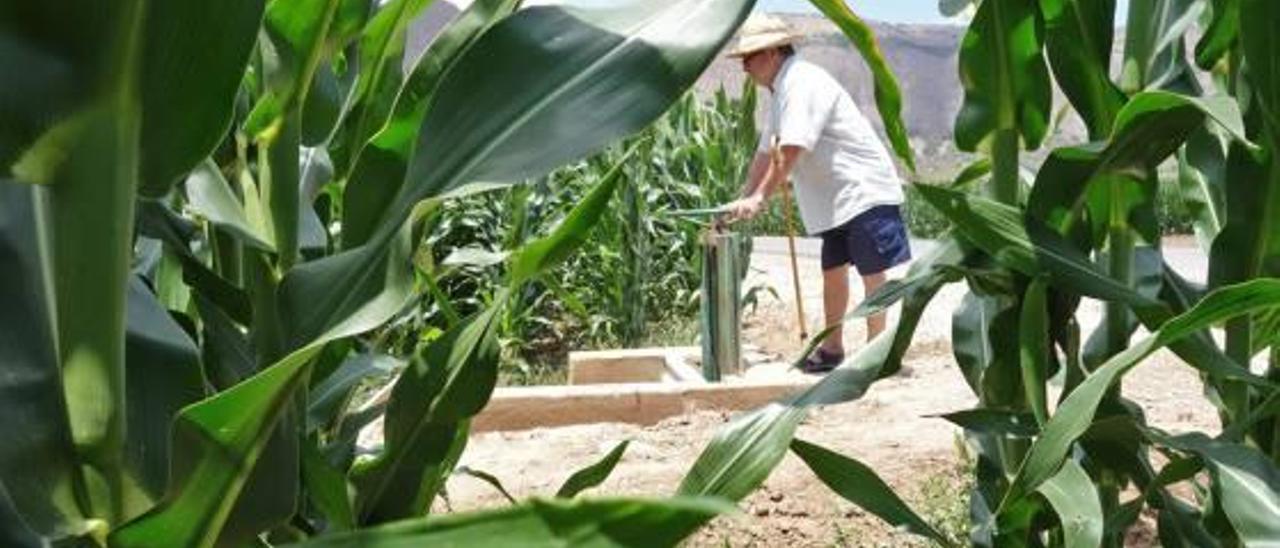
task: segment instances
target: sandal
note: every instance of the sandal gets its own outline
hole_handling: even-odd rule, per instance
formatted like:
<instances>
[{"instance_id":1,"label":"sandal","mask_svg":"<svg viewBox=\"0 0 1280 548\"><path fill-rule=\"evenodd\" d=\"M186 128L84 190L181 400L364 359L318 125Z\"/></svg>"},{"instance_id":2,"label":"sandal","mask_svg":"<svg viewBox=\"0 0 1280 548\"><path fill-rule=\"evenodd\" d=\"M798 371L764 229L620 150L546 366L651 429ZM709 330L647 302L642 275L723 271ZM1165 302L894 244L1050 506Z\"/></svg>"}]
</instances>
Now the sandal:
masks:
<instances>
[{"instance_id":1,"label":"sandal","mask_svg":"<svg viewBox=\"0 0 1280 548\"><path fill-rule=\"evenodd\" d=\"M801 370L806 373L825 373L834 369L842 363L844 359L843 353L833 353L819 347L805 359L801 366Z\"/></svg>"}]
</instances>

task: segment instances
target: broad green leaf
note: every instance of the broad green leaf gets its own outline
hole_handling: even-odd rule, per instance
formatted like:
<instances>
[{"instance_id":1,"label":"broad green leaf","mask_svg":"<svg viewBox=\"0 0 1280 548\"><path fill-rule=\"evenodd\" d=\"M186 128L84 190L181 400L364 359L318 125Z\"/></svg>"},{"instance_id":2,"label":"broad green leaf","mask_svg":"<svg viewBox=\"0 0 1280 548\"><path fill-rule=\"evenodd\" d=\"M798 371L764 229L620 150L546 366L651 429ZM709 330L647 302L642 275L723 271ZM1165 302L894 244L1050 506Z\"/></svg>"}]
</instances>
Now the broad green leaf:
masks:
<instances>
[{"instance_id":1,"label":"broad green leaf","mask_svg":"<svg viewBox=\"0 0 1280 548\"><path fill-rule=\"evenodd\" d=\"M124 19L132 14L126 10L95 11L93 1L79 0L57 4L14 4L5 10L0 35L0 62L5 68L5 91L0 97L0 177L17 176L14 182L37 184L49 182L47 178L31 175L45 175L65 158L70 139L75 133L67 122L100 92L106 56L101 54ZM14 165L16 161L25 164L25 168Z\"/></svg>"},{"instance_id":2,"label":"broad green leaf","mask_svg":"<svg viewBox=\"0 0 1280 548\"><path fill-rule=\"evenodd\" d=\"M613 471L631 441L625 440L616 446L599 461L587 467L574 472L562 485L557 491L555 497L572 498L584 490L600 485Z\"/></svg>"},{"instance_id":3,"label":"broad green leaf","mask_svg":"<svg viewBox=\"0 0 1280 548\"><path fill-rule=\"evenodd\" d=\"M300 141L303 146L309 147L326 145L341 117L347 90L344 89L346 82L340 81L332 61L322 59L317 66L307 95L307 99L300 113ZM348 70L346 79L359 78L355 71Z\"/></svg>"},{"instance_id":4,"label":"broad green leaf","mask_svg":"<svg viewBox=\"0 0 1280 548\"><path fill-rule=\"evenodd\" d=\"M1040 6L1044 13L1047 39L1045 49L1057 82L1085 123L1092 140L1100 140L1110 133L1112 124L1126 98L1110 79L1109 71L1114 29L1115 0L1040 0Z\"/></svg>"},{"instance_id":5,"label":"broad green leaf","mask_svg":"<svg viewBox=\"0 0 1280 548\"><path fill-rule=\"evenodd\" d=\"M1210 119L1240 141L1247 142L1240 113L1233 100L1226 97L1196 98L1159 91L1139 93L1125 104L1117 116L1113 130L1108 142L1056 149L1046 161L1037 175L1028 204L1028 210L1032 216L1043 220L1060 232L1070 225L1083 206L1090 185L1120 182L1103 176L1127 173L1157 164L1176 150Z\"/></svg>"},{"instance_id":6,"label":"broad green leaf","mask_svg":"<svg viewBox=\"0 0 1280 548\"><path fill-rule=\"evenodd\" d=\"M604 213L622 177L622 169L634 155L638 147L632 146L585 198L581 200L553 230L547 237L529 243L522 247L512 260L509 285L514 286L522 284L535 276L546 272L557 263L561 262L586 241L589 235L589 230L597 224Z\"/></svg>"},{"instance_id":7,"label":"broad green leaf","mask_svg":"<svg viewBox=\"0 0 1280 548\"><path fill-rule=\"evenodd\" d=\"M1007 0L995 2L982 2L961 43L959 69L961 83L965 91L964 102L955 122L955 141L958 148L965 151L973 151L991 134L999 130L1018 132L1029 149L1037 149L1048 128L1052 100L1050 78L1043 56L1044 26L1038 3L1034 0Z\"/></svg>"},{"instance_id":8,"label":"broad green leaf","mask_svg":"<svg viewBox=\"0 0 1280 548\"><path fill-rule=\"evenodd\" d=\"M1039 427L1033 414L1023 412L1007 411L984 407L945 414L937 416L975 433L1020 437L1031 437L1039 434Z\"/></svg>"},{"instance_id":9,"label":"broad green leaf","mask_svg":"<svg viewBox=\"0 0 1280 548\"><path fill-rule=\"evenodd\" d=\"M1079 251L1068 244L1058 235L1032 219L1023 217L1018 209L976 196L958 193L937 187L917 186L918 190L926 200L954 222L964 237L1004 266L1031 276L1047 274L1054 284L1082 295L1129 304L1147 328L1158 327L1174 314L1167 305L1101 274ZM1187 340L1173 342L1171 347L1191 365L1208 373L1261 386L1270 386L1269 382L1257 377L1222 354L1207 334L1201 333Z\"/></svg>"},{"instance_id":10,"label":"broad green leaf","mask_svg":"<svg viewBox=\"0 0 1280 548\"><path fill-rule=\"evenodd\" d=\"M1048 409L1046 389L1049 373L1049 360L1052 349L1047 322L1048 315L1047 286L1043 278L1036 278L1029 285L1023 298L1018 331L1019 337L1021 374L1025 398L1035 416L1037 423L1043 425L1048 419Z\"/></svg>"},{"instance_id":11,"label":"broad green leaf","mask_svg":"<svg viewBox=\"0 0 1280 548\"><path fill-rule=\"evenodd\" d=\"M50 212L47 223L52 239L54 313L65 398L72 434L82 461L101 475L107 496L97 513L119 520L125 516L127 480L123 459L126 425L124 338L125 330L125 288L128 281L133 242L134 204L139 172L139 140L141 117L138 82L144 50L141 45L146 5L137 1L119 3L102 22L110 29L107 39L90 46L102 62L95 76L96 97L76 115L76 126L67 137L64 160L50 171ZM103 10L71 5L101 14Z\"/></svg>"},{"instance_id":12,"label":"broad green leaf","mask_svg":"<svg viewBox=\"0 0 1280 548\"><path fill-rule=\"evenodd\" d=\"M343 174L347 176L357 163L361 151L373 135L380 130L392 114L401 91L405 74L401 69L404 57L407 32L410 22L432 4L435 0L395 0L384 4L370 20L359 40L359 65L363 71L349 97L350 106L344 116L342 131L338 132L335 149L346 151L338 160Z\"/></svg>"},{"instance_id":13,"label":"broad green leaf","mask_svg":"<svg viewBox=\"0 0 1280 548\"><path fill-rule=\"evenodd\" d=\"M110 539L113 545L126 546L174 545L210 546L217 542L245 542L245 538L222 538L223 529L237 504L276 425L289 407L298 388L306 386L311 362L327 342L356 334L377 326L404 303L409 281L393 272L385 285L389 289L368 304L365 309L317 336L311 343L299 348L245 381L184 409L175 421L171 478L165 499L149 512L115 530ZM403 231L388 250L397 264L408 263L408 231Z\"/></svg>"},{"instance_id":14,"label":"broad green leaf","mask_svg":"<svg viewBox=\"0 0 1280 548\"><path fill-rule=\"evenodd\" d=\"M393 357L379 354L358 354L349 358L311 390L308 398L307 427L308 431L330 424L335 416L348 402L352 392L361 381L376 375L389 375L404 366L403 362Z\"/></svg>"},{"instance_id":15,"label":"broad green leaf","mask_svg":"<svg viewBox=\"0 0 1280 548\"><path fill-rule=\"evenodd\" d=\"M953 245L941 245L937 254L922 258L913 264L906 278L922 273L928 273L909 287L897 325L892 326L816 384L803 392L736 417L712 439L681 482L677 492L686 495L716 495L739 501L760 485L786 453L795 431L809 407L851 401L861 397L873 381L898 369L925 306L940 287L955 278L936 266L959 263L964 258ZM826 336L825 330L814 335L801 356L807 356Z\"/></svg>"},{"instance_id":16,"label":"broad green leaf","mask_svg":"<svg viewBox=\"0 0 1280 548\"><path fill-rule=\"evenodd\" d=\"M202 321L203 344L201 346L205 375L216 389L223 390L231 387L254 374L257 370L257 365L251 344L246 336L228 315L200 293L196 293L194 297L196 308Z\"/></svg>"},{"instance_id":17,"label":"broad green leaf","mask_svg":"<svg viewBox=\"0 0 1280 548\"><path fill-rule=\"evenodd\" d=\"M1275 63L1280 54L1280 38L1275 35L1276 24L1280 22L1280 6L1261 0L1241 0L1240 25L1240 36L1245 59L1248 65L1248 79L1251 84L1262 114L1266 121L1266 129L1273 154L1280 149L1280 68Z\"/></svg>"},{"instance_id":18,"label":"broad green leaf","mask_svg":"<svg viewBox=\"0 0 1280 548\"><path fill-rule=\"evenodd\" d=\"M1212 440L1198 432L1178 436L1157 438L1167 445L1201 457L1210 471L1217 497L1241 541L1247 546L1268 546L1280 538L1280 471L1268 456L1249 446Z\"/></svg>"},{"instance_id":19,"label":"broad green leaf","mask_svg":"<svg viewBox=\"0 0 1280 548\"><path fill-rule=\"evenodd\" d=\"M345 473L331 466L312 443L304 443L302 447L302 467L303 481L307 488L307 494L316 507L327 519L327 526L324 531L330 533L352 530L356 527L355 517L351 502L350 490Z\"/></svg>"},{"instance_id":20,"label":"broad green leaf","mask_svg":"<svg viewBox=\"0 0 1280 548\"><path fill-rule=\"evenodd\" d=\"M304 104L316 71L328 49L338 48L355 34L371 4L360 0L298 0L291 2L272 2L267 6L262 26L265 31L262 78L266 84L266 94L258 100L244 125L244 131L258 139L268 142L275 138L274 133L290 112L298 112ZM325 43L332 38L336 39L336 43Z\"/></svg>"},{"instance_id":21,"label":"broad green leaf","mask_svg":"<svg viewBox=\"0 0 1280 548\"><path fill-rule=\"evenodd\" d=\"M532 499L520 505L501 509L403 521L350 533L320 537L301 544L301 548L350 547L473 546L503 546L519 538L519 544L530 548L576 546L624 547L639 548L674 546L692 533L704 522L718 515L734 512L734 507L718 499L679 497L665 500L621 499Z\"/></svg>"},{"instance_id":22,"label":"broad green leaf","mask_svg":"<svg viewBox=\"0 0 1280 548\"><path fill-rule=\"evenodd\" d=\"M187 198L192 210L205 218L214 225L236 236L246 245L267 252L274 252L274 247L266 235L267 228L251 223L242 206L216 164L207 159L194 168L185 183Z\"/></svg>"},{"instance_id":23,"label":"broad green leaf","mask_svg":"<svg viewBox=\"0 0 1280 548\"><path fill-rule=\"evenodd\" d=\"M1011 306L1010 300L999 296L978 294L971 292L965 295L959 306L953 313L951 327L952 353L965 380L976 395L982 392L984 373L998 361L988 335L998 316L1006 315Z\"/></svg>"},{"instance_id":24,"label":"broad green leaf","mask_svg":"<svg viewBox=\"0 0 1280 548\"><path fill-rule=\"evenodd\" d=\"M422 199L465 193L474 181L519 181L538 176L564 163L583 156L653 121L693 83L748 11L743 0L681 1L666 3L637 2L607 7L578 5L536 6L516 13L489 29L457 62L440 85L420 129L405 182L384 215L376 215L378 226L370 240L359 247L301 266L288 274L281 285L282 311L304 323L291 329L301 341L350 315L372 295L380 292L378 277L368 275L368 265L383 262L387 239ZM594 113L588 121L581 113Z\"/></svg>"},{"instance_id":25,"label":"broad green leaf","mask_svg":"<svg viewBox=\"0 0 1280 548\"><path fill-rule=\"evenodd\" d=\"M1280 56L1280 39L1275 32L1276 25L1280 20L1280 8L1274 4L1255 0L1243 0L1241 20L1241 39L1248 67L1248 77L1253 86L1258 108L1265 118L1265 130L1269 138L1270 152L1269 167L1263 188L1256 191L1263 202L1263 218L1259 220L1258 239L1250 249L1264 272L1270 275L1280 275L1280 237L1277 230L1280 225L1280 166L1280 84L1280 68L1276 65Z\"/></svg>"},{"instance_id":26,"label":"broad green leaf","mask_svg":"<svg viewBox=\"0 0 1280 548\"><path fill-rule=\"evenodd\" d=\"M258 142L259 181L263 210L267 214L264 225L274 245L280 270L286 270L292 266L297 259L299 250L299 233L302 203L300 192L300 160L301 116L295 109L282 114L270 130L271 136Z\"/></svg>"},{"instance_id":27,"label":"broad green leaf","mask_svg":"<svg viewBox=\"0 0 1280 548\"><path fill-rule=\"evenodd\" d=\"M125 342L128 418L125 453L136 480L151 498L162 496L167 484L170 467L169 429L174 418L182 408L203 398L205 382L197 346L159 303L155 296L140 278L134 276L128 285L127 308L127 329Z\"/></svg>"},{"instance_id":28,"label":"broad green leaf","mask_svg":"<svg viewBox=\"0 0 1280 548\"><path fill-rule=\"evenodd\" d=\"M1179 169L1178 182L1179 196L1190 217L1201 249L1210 250L1213 241L1220 232L1226 219L1226 175L1229 144L1219 132L1205 127L1192 133L1185 145L1178 153Z\"/></svg>"},{"instance_id":29,"label":"broad green leaf","mask_svg":"<svg viewBox=\"0 0 1280 548\"><path fill-rule=\"evenodd\" d=\"M411 255L408 222L391 248L362 247L355 251L331 256L321 260L311 261L295 266L284 279L279 290L281 316L284 320L290 346L298 346L317 339L323 333L341 328L344 323L355 322L370 326L379 325L388 320L408 302L412 293L412 271L409 261ZM339 280L350 280L350 286L343 285ZM321 311L332 313L318 316Z\"/></svg>"},{"instance_id":30,"label":"broad green leaf","mask_svg":"<svg viewBox=\"0 0 1280 548\"><path fill-rule=\"evenodd\" d=\"M147 2L141 82L142 115L141 142L141 194L153 197L163 196L177 180L209 154L224 137L231 122L234 101L257 37L266 2L262 0L236 0L225 2L208 2L201 0L168 0Z\"/></svg>"},{"instance_id":31,"label":"broad green leaf","mask_svg":"<svg viewBox=\"0 0 1280 548\"><path fill-rule=\"evenodd\" d=\"M1120 87L1127 93L1133 94L1143 90L1158 89L1169 89L1189 94L1198 94L1199 87L1191 73L1190 64L1184 46L1184 36L1199 17L1205 5L1195 0L1151 0L1142 2L1130 2L1127 18L1125 48L1120 77Z\"/></svg>"},{"instance_id":32,"label":"broad green leaf","mask_svg":"<svg viewBox=\"0 0 1280 548\"><path fill-rule=\"evenodd\" d=\"M1236 44L1239 36L1241 0L1212 0L1213 19L1209 26L1204 32L1196 46L1195 55L1196 64L1202 69L1211 70Z\"/></svg>"},{"instance_id":33,"label":"broad green leaf","mask_svg":"<svg viewBox=\"0 0 1280 548\"><path fill-rule=\"evenodd\" d=\"M343 172L350 172L343 196L343 247L348 249L364 243L374 232L391 202L402 186L411 153L425 115L433 99L442 77L485 30L516 9L519 2L515 0L477 0L468 7L432 41L427 50L415 62L406 82L397 95L393 109L385 123Z\"/></svg>"},{"instance_id":34,"label":"broad green leaf","mask_svg":"<svg viewBox=\"0 0 1280 548\"><path fill-rule=\"evenodd\" d=\"M0 260L6 267L0 270L0 302L7 303L0 311L0 363L4 364L0 380L0 415L17 425L9 430L4 443L0 444L0 485L25 527L43 536L58 537L71 532L91 509L79 505L87 501L77 500L76 491L83 492L83 480L73 444L60 377L54 322L48 236L40 226L44 190L0 179ZM18 534L6 523L2 527L5 533Z\"/></svg>"},{"instance_id":35,"label":"broad green leaf","mask_svg":"<svg viewBox=\"0 0 1280 548\"><path fill-rule=\"evenodd\" d=\"M496 382L499 353L496 322L506 298L495 299L497 304L450 330L419 353L404 371L392 389L384 424L385 448L374 462L360 470L352 479L358 490L357 509L361 523L378 523L419 515L428 510L433 494L422 487L435 480L432 476L441 472L435 467L444 462L450 445L461 423L478 413L488 401Z\"/></svg>"},{"instance_id":36,"label":"broad green leaf","mask_svg":"<svg viewBox=\"0 0 1280 548\"><path fill-rule=\"evenodd\" d=\"M167 497L150 512L112 532L111 543L120 546L150 546L165 545L212 546L219 538L223 524L231 513L277 420L289 404L294 389L305 383L309 362L320 349L320 345L312 345L298 350L248 380L183 410L174 424L173 473Z\"/></svg>"},{"instance_id":37,"label":"broad green leaf","mask_svg":"<svg viewBox=\"0 0 1280 548\"><path fill-rule=\"evenodd\" d=\"M1250 279L1265 273L1270 261L1280 261L1280 238L1275 232L1280 226L1280 220L1269 212L1280 197L1280 178L1270 176L1267 164L1239 144L1233 144L1228 154L1225 191L1227 216L1226 221L1210 249L1212 260L1209 266L1208 283L1211 288Z\"/></svg>"},{"instance_id":38,"label":"broad green leaf","mask_svg":"<svg viewBox=\"0 0 1280 548\"><path fill-rule=\"evenodd\" d=\"M485 482L497 491L511 504L517 504L517 502L505 488L497 477L484 471L463 466L458 468L452 473L454 474L470 476Z\"/></svg>"},{"instance_id":39,"label":"broad green leaf","mask_svg":"<svg viewBox=\"0 0 1280 548\"><path fill-rule=\"evenodd\" d=\"M757 488L784 457L797 427L805 414L805 409L773 403L737 417L718 432L683 479L677 491L681 495L719 496L732 501L740 500Z\"/></svg>"},{"instance_id":40,"label":"broad green leaf","mask_svg":"<svg viewBox=\"0 0 1280 548\"><path fill-rule=\"evenodd\" d=\"M809 467L822 482L842 497L896 527L903 527L909 532L929 538L944 546L950 545L948 539L917 514L870 468L861 462L799 439L793 439L790 447Z\"/></svg>"},{"instance_id":41,"label":"broad green leaf","mask_svg":"<svg viewBox=\"0 0 1280 548\"><path fill-rule=\"evenodd\" d=\"M217 274L192 252L191 243L196 237L198 227L156 200L140 199L137 206L137 227L140 234L162 241L166 251L177 258L183 269L183 279L197 295L201 295L215 305L231 319L246 325L251 322L252 309L248 297L243 290Z\"/></svg>"},{"instance_id":42,"label":"broad green leaf","mask_svg":"<svg viewBox=\"0 0 1280 548\"><path fill-rule=\"evenodd\" d=\"M1218 322L1237 316L1280 306L1280 280L1261 279L1215 291L1189 311L1166 322L1150 337L1118 354L1093 373L1063 401L1042 431L1022 465L1001 506L1006 507L1048 479L1058 469L1074 441L1087 430L1104 395L1117 380L1154 351Z\"/></svg>"},{"instance_id":43,"label":"broad green leaf","mask_svg":"<svg viewBox=\"0 0 1280 548\"><path fill-rule=\"evenodd\" d=\"M1093 481L1080 465L1073 460L1068 459L1057 474L1045 481L1036 489L1053 507L1058 516L1063 533L1065 548L1093 548L1101 545L1103 536L1104 526L1101 504Z\"/></svg>"},{"instance_id":44,"label":"broad green leaf","mask_svg":"<svg viewBox=\"0 0 1280 548\"><path fill-rule=\"evenodd\" d=\"M0 541L6 546L17 548L39 548L47 545L48 540L42 538L29 528L17 511L9 495L2 482L0 482Z\"/></svg>"},{"instance_id":45,"label":"broad green leaf","mask_svg":"<svg viewBox=\"0 0 1280 548\"><path fill-rule=\"evenodd\" d=\"M876 103L887 135L895 152L908 168L914 172L915 166L914 156L910 145L909 136L901 116L902 104L902 93L895 77L871 30L862 19L852 12L847 4L840 0L811 0L812 4L820 10L827 18L838 26L859 52L869 68L873 78Z\"/></svg>"}]
</instances>

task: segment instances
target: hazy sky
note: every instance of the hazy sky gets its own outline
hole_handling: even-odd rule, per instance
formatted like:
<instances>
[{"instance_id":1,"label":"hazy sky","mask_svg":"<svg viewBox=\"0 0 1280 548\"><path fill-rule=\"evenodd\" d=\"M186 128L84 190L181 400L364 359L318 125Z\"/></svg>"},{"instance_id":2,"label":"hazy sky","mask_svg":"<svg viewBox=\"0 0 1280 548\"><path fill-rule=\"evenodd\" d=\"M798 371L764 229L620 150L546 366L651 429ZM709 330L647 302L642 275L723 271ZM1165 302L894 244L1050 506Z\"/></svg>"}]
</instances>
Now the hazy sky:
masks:
<instances>
[{"instance_id":1,"label":"hazy sky","mask_svg":"<svg viewBox=\"0 0 1280 548\"><path fill-rule=\"evenodd\" d=\"M938 9L938 0L845 0L856 14L866 19L902 23L960 23L960 21L945 18L940 15ZM758 0L756 8L771 11L810 13L817 13L808 0ZM1122 21L1127 11L1128 0L1117 0L1117 16Z\"/></svg>"}]
</instances>

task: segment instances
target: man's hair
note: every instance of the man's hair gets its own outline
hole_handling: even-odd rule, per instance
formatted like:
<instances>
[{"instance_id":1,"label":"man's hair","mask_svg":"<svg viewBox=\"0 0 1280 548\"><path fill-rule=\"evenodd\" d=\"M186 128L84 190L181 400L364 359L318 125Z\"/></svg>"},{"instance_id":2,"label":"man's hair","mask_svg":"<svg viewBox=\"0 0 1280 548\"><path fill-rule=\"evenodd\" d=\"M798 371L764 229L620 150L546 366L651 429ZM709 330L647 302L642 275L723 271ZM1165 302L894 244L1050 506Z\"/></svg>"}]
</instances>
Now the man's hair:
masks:
<instances>
[{"instance_id":1,"label":"man's hair","mask_svg":"<svg viewBox=\"0 0 1280 548\"><path fill-rule=\"evenodd\" d=\"M785 44L777 48L784 58L788 58L793 56L796 54L796 50L792 44Z\"/></svg>"}]
</instances>

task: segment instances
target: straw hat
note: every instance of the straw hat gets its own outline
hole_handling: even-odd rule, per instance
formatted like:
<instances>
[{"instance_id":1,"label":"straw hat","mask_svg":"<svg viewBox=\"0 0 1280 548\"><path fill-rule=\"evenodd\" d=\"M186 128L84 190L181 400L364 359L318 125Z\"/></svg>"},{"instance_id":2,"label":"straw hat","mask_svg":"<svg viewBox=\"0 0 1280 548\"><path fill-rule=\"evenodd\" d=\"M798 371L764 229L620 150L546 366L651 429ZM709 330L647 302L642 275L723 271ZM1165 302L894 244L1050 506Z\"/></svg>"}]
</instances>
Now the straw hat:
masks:
<instances>
[{"instance_id":1,"label":"straw hat","mask_svg":"<svg viewBox=\"0 0 1280 548\"><path fill-rule=\"evenodd\" d=\"M742 57L758 51L794 43L796 38L787 24L777 17L765 14L751 14L740 28L737 44L726 54L731 57Z\"/></svg>"}]
</instances>

